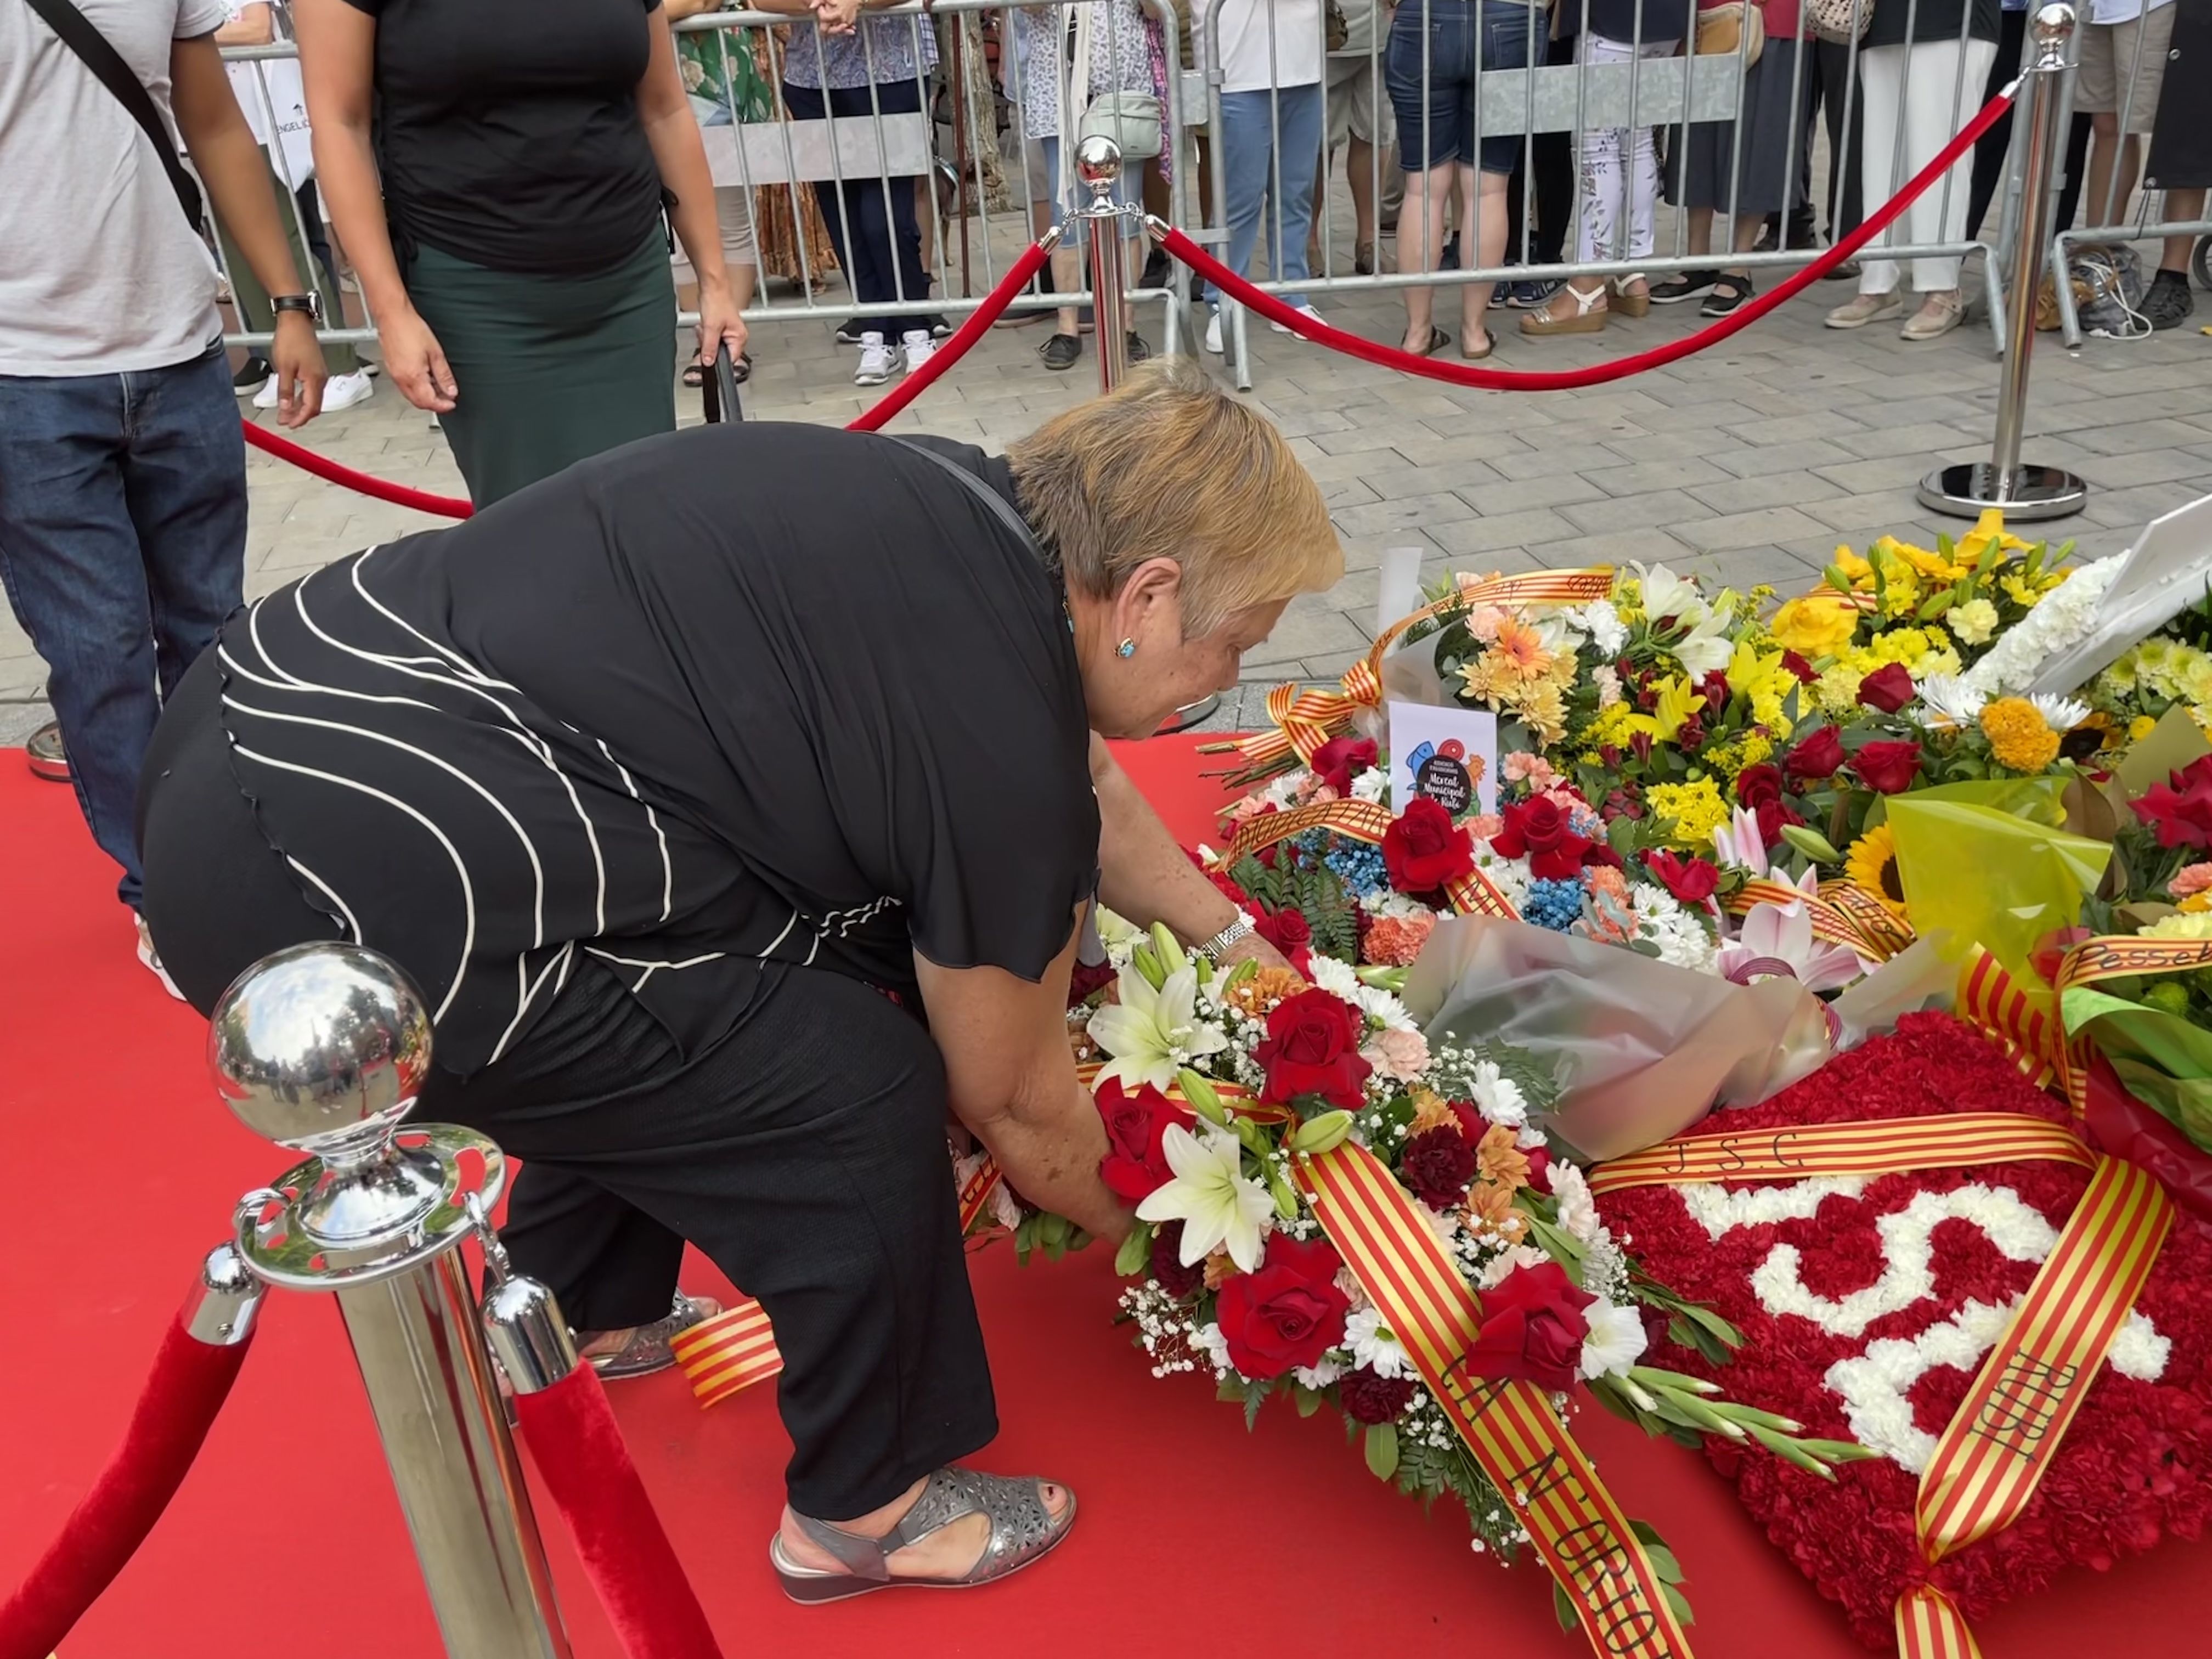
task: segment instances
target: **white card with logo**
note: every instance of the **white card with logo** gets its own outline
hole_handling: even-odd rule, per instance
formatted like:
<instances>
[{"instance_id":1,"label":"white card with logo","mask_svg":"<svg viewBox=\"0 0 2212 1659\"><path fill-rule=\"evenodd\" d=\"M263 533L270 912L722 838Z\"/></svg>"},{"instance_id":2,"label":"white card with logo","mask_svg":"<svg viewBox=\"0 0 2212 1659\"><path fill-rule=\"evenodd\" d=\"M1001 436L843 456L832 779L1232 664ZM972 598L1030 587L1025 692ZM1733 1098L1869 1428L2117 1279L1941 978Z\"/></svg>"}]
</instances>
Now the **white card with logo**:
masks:
<instances>
[{"instance_id":1,"label":"white card with logo","mask_svg":"<svg viewBox=\"0 0 2212 1659\"><path fill-rule=\"evenodd\" d=\"M1428 795L1457 817L1495 811L1498 737L1496 715L1492 712L1392 702L1388 705L1391 789L1394 810L1401 813L1416 793Z\"/></svg>"}]
</instances>

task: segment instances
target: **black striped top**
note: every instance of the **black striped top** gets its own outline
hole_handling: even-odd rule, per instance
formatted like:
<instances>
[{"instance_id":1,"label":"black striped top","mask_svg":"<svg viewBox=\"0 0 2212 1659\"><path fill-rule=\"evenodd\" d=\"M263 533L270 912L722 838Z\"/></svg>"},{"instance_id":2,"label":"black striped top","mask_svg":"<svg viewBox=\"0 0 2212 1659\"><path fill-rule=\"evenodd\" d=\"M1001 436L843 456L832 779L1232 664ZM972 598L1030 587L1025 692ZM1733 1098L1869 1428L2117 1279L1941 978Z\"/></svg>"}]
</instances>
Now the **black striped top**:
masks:
<instances>
[{"instance_id":1,"label":"black striped top","mask_svg":"<svg viewBox=\"0 0 2212 1659\"><path fill-rule=\"evenodd\" d=\"M1095 886L1098 828L1080 683L1057 588L1029 540L952 468L902 441L806 425L709 426L626 447L534 485L464 523L357 554L254 604L221 634L224 720L239 782L312 903L410 971L434 1011L439 1063L467 1073L507 1053L587 951L614 965L687 1050L720 1034L761 958L835 969L910 998L915 951L945 966L995 965L1034 981L1067 941L1072 914ZM1009 501L1013 485L1004 462L944 444L936 447Z\"/></svg>"}]
</instances>

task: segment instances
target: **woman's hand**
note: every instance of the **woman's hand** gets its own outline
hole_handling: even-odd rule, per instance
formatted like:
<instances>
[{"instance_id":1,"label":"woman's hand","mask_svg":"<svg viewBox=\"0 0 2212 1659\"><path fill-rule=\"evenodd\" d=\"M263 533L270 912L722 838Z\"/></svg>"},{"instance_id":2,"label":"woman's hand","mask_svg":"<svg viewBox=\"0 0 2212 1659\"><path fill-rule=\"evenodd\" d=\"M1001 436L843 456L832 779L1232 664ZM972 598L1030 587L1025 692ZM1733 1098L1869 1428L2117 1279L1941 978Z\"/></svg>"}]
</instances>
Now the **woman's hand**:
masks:
<instances>
[{"instance_id":1,"label":"woman's hand","mask_svg":"<svg viewBox=\"0 0 2212 1659\"><path fill-rule=\"evenodd\" d=\"M818 31L826 35L847 35L854 32L861 0L808 0L808 9L814 14Z\"/></svg>"},{"instance_id":2,"label":"woman's hand","mask_svg":"<svg viewBox=\"0 0 2212 1659\"><path fill-rule=\"evenodd\" d=\"M1254 931L1243 936L1224 950L1219 967L1228 969L1247 959L1261 967L1292 971L1291 963L1279 950L1257 932Z\"/></svg>"},{"instance_id":3,"label":"woman's hand","mask_svg":"<svg viewBox=\"0 0 2212 1659\"><path fill-rule=\"evenodd\" d=\"M281 426L295 429L304 425L319 412L327 373L314 327L304 313L290 310L276 313L270 355L270 366L278 390L278 420Z\"/></svg>"},{"instance_id":4,"label":"woman's hand","mask_svg":"<svg viewBox=\"0 0 2212 1659\"><path fill-rule=\"evenodd\" d=\"M700 295L700 318L697 337L700 360L708 373L712 372L718 347L727 345L733 368L741 358L748 338L747 328L726 283L712 286L702 283Z\"/></svg>"},{"instance_id":5,"label":"woman's hand","mask_svg":"<svg viewBox=\"0 0 2212 1659\"><path fill-rule=\"evenodd\" d=\"M399 313L379 319L378 332L386 369L393 382L415 407L434 413L449 412L457 405L458 388L437 338L417 313L410 307Z\"/></svg>"}]
</instances>

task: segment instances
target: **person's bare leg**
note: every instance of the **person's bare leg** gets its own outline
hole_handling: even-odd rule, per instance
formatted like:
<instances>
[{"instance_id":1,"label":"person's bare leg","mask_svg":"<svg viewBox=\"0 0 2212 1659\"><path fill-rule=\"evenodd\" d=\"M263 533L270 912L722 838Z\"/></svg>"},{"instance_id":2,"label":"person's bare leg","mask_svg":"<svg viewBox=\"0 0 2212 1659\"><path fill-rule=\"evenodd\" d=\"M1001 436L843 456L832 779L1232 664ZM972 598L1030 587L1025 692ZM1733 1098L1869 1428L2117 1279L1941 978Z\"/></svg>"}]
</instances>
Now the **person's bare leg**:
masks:
<instances>
[{"instance_id":1,"label":"person's bare leg","mask_svg":"<svg viewBox=\"0 0 2212 1659\"><path fill-rule=\"evenodd\" d=\"M1429 272L1437 270L1443 246L1445 211L1449 200L1452 163L1429 171L1407 173L1405 201L1400 221L1400 269ZM1425 351L1431 336L1433 288L1416 285L1403 289L1407 319L1402 349L1413 352ZM1406 257L1406 230L1409 221L1414 228L1414 261L1409 264Z\"/></svg>"},{"instance_id":2,"label":"person's bare leg","mask_svg":"<svg viewBox=\"0 0 2212 1659\"><path fill-rule=\"evenodd\" d=\"M1731 243L1733 251L1740 256L1753 251L1757 242L1762 224L1761 216L1739 212L1732 220ZM1751 276L1748 265L1739 263L1727 268L1729 272L1748 282ZM1697 251L1703 252L1710 248L1712 213L1706 210L1706 241ZM1695 236L1693 218L1692 234Z\"/></svg>"},{"instance_id":3,"label":"person's bare leg","mask_svg":"<svg viewBox=\"0 0 2212 1659\"><path fill-rule=\"evenodd\" d=\"M2166 192L2161 219L2176 222L2199 220L2203 216L2207 192L2203 188L2191 190L2171 190ZM2164 239L2160 264L2161 270L2189 271L2196 236L2185 233Z\"/></svg>"},{"instance_id":4,"label":"person's bare leg","mask_svg":"<svg viewBox=\"0 0 2212 1659\"><path fill-rule=\"evenodd\" d=\"M1081 292L1085 283L1081 252L1069 242L1064 242L1050 255L1050 264L1056 292L1064 295ZM1079 308L1072 304L1059 307L1054 331L1073 337L1079 337Z\"/></svg>"},{"instance_id":5,"label":"person's bare leg","mask_svg":"<svg viewBox=\"0 0 2212 1659\"><path fill-rule=\"evenodd\" d=\"M979 1559L989 1539L990 1520L987 1515L970 1515L890 1555L887 1567L893 1577L956 1577L969 1571ZM827 1518L843 1530L878 1539L891 1531L919 1497L927 1483L926 1477L890 1504L866 1515L849 1519ZM798 1565L821 1571L843 1571L843 1565L811 1540L799 1528L787 1505L781 1517L780 1534L783 1550ZM1065 1487L1047 1481L1040 1488L1048 1515L1056 1522L1066 1513L1070 1497Z\"/></svg>"},{"instance_id":6,"label":"person's bare leg","mask_svg":"<svg viewBox=\"0 0 2212 1659\"><path fill-rule=\"evenodd\" d=\"M1462 224L1476 226L1474 268L1496 268L1502 264L1510 229L1508 196L1509 175L1488 172L1464 161L1457 165ZM1471 352L1489 339L1486 320L1495 284L1480 281L1464 286L1462 297L1462 352Z\"/></svg>"},{"instance_id":7,"label":"person's bare leg","mask_svg":"<svg viewBox=\"0 0 2212 1659\"><path fill-rule=\"evenodd\" d=\"M2117 112L2092 113L2093 135L2087 174L2086 210L2091 225L2115 225L2124 223L2137 169L2140 146L2138 136L2130 134L2121 141Z\"/></svg>"},{"instance_id":8,"label":"person's bare leg","mask_svg":"<svg viewBox=\"0 0 2212 1659\"><path fill-rule=\"evenodd\" d=\"M1686 252L1692 255L1704 255L1711 252L1716 210L1710 207L1692 207L1686 209Z\"/></svg>"},{"instance_id":9,"label":"person's bare leg","mask_svg":"<svg viewBox=\"0 0 2212 1659\"><path fill-rule=\"evenodd\" d=\"M1371 143L1355 135L1347 141L1346 157L1349 191L1354 208L1356 244L1372 247L1377 238L1375 149Z\"/></svg>"}]
</instances>

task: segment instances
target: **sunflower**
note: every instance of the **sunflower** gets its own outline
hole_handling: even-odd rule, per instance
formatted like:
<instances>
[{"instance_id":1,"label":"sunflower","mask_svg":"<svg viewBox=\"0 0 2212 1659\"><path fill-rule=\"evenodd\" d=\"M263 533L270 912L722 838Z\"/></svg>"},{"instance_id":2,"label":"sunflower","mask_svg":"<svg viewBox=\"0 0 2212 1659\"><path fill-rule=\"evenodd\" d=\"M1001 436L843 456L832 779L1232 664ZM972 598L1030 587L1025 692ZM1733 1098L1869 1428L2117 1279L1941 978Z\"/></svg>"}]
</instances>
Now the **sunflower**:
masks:
<instances>
[{"instance_id":1,"label":"sunflower","mask_svg":"<svg viewBox=\"0 0 2212 1659\"><path fill-rule=\"evenodd\" d=\"M1906 914L1892 830L1886 823L1864 832L1849 848L1845 859L1845 878L1875 896L1893 914L1901 918Z\"/></svg>"}]
</instances>

